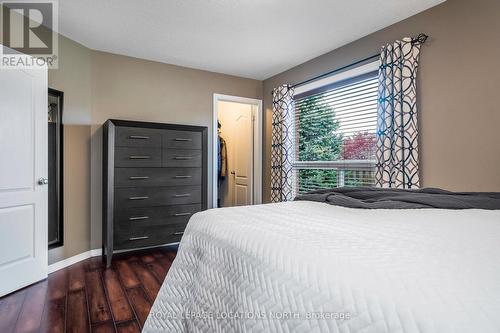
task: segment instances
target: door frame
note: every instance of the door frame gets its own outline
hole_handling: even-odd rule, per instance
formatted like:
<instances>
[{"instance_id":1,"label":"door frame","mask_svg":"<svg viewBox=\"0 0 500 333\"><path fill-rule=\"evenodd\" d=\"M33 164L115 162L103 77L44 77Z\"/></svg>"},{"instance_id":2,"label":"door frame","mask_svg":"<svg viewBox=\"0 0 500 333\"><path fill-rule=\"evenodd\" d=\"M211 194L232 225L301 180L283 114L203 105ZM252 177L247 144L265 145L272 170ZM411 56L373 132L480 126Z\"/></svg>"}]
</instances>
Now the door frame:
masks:
<instances>
[{"instance_id":1,"label":"door frame","mask_svg":"<svg viewBox=\"0 0 500 333\"><path fill-rule=\"evenodd\" d=\"M217 145L218 127L217 123L218 117L218 103L223 101L228 102L232 102L252 105L256 107L256 112L254 112L253 135L253 155L252 196L253 205L262 203L262 157L263 151L262 142L262 134L263 112L262 101L263 100L236 96L220 94L215 93L213 96L213 115L211 139L212 139L212 175L209 176L212 178L212 208L217 208L218 190L218 181L217 170L218 166L217 151Z\"/></svg>"}]
</instances>

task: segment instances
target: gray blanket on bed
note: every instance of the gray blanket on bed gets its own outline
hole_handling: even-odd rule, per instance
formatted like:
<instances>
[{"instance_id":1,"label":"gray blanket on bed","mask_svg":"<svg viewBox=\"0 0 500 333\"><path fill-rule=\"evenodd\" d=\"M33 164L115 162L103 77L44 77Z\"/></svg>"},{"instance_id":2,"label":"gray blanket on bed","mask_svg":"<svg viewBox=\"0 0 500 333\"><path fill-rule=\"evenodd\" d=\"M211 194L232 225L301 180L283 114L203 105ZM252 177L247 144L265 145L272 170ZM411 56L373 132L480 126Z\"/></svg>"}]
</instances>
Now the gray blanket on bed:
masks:
<instances>
[{"instance_id":1,"label":"gray blanket on bed","mask_svg":"<svg viewBox=\"0 0 500 333\"><path fill-rule=\"evenodd\" d=\"M352 208L373 209L404 209L427 208L452 209L481 209L496 210L500 209L500 193L488 192L453 192L432 188L427 188L415 190L391 189L387 189L363 187L345 187L331 189L314 191L309 193L297 196L294 200L303 200L321 202L325 202L334 205Z\"/></svg>"}]
</instances>

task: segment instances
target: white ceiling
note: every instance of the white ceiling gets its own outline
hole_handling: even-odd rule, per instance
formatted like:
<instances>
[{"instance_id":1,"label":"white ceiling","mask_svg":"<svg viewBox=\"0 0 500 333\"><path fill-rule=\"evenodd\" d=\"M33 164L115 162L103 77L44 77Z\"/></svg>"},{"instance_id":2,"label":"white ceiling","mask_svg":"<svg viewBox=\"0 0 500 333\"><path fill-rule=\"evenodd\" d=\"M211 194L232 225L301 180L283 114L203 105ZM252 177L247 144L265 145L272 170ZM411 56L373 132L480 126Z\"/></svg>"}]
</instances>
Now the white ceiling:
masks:
<instances>
[{"instance_id":1,"label":"white ceiling","mask_svg":"<svg viewBox=\"0 0 500 333\"><path fill-rule=\"evenodd\" d=\"M399 21L440 3L445 0L104 0L59 0L59 29L62 34L93 49L178 65L262 80Z\"/></svg>"}]
</instances>

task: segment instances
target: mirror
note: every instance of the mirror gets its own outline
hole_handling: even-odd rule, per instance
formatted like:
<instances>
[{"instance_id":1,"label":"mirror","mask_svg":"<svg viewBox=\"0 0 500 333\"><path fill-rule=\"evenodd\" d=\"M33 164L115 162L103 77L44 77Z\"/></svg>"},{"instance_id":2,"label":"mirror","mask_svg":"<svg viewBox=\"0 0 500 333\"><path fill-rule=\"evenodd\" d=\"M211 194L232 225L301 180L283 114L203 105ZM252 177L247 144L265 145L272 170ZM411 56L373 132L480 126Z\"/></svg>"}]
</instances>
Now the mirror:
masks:
<instances>
[{"instance_id":1,"label":"mirror","mask_svg":"<svg viewBox=\"0 0 500 333\"><path fill-rule=\"evenodd\" d=\"M48 243L49 249L61 246L63 245L63 196L62 198L63 188L62 178L63 172L63 161L62 157L63 139L62 113L63 109L63 92L49 88L48 95L48 187Z\"/></svg>"}]
</instances>

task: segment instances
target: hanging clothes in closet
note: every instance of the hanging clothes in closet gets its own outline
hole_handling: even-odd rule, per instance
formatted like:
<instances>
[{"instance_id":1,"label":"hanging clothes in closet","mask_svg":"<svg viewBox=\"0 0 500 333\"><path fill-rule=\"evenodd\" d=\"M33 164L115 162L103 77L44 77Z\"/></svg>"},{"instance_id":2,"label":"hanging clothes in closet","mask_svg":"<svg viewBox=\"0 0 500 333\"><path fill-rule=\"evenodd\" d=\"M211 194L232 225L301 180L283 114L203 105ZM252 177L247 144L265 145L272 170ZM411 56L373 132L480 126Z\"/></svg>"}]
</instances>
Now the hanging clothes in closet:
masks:
<instances>
[{"instance_id":1,"label":"hanging clothes in closet","mask_svg":"<svg viewBox=\"0 0 500 333\"><path fill-rule=\"evenodd\" d=\"M226 141L222 138L220 134L221 132L221 125L219 121L218 123L218 139L217 137L218 143L218 153L217 151L218 157L218 179L221 181L225 179L227 172L227 148Z\"/></svg>"}]
</instances>

